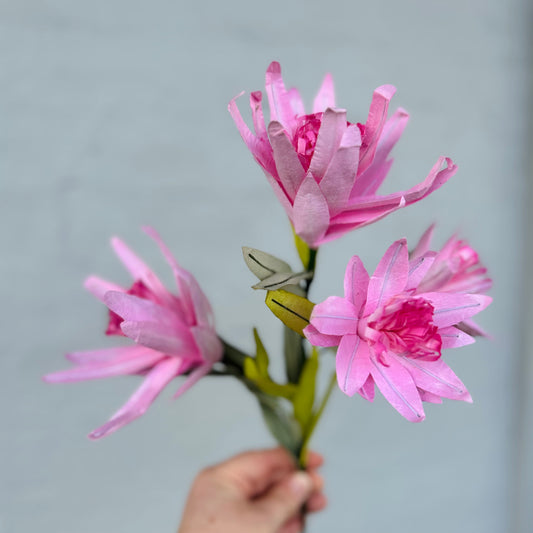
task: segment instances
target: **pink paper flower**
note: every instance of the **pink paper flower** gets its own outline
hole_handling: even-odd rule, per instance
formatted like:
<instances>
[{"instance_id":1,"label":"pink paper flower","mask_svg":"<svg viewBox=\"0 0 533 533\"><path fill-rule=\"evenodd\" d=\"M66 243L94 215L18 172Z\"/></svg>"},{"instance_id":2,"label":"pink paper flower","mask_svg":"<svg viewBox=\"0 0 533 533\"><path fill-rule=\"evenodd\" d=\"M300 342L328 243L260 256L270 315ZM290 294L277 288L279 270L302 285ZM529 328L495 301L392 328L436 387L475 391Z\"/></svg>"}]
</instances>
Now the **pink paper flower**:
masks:
<instances>
[{"instance_id":1,"label":"pink paper flower","mask_svg":"<svg viewBox=\"0 0 533 533\"><path fill-rule=\"evenodd\" d=\"M375 89L365 125L347 122L346 111L335 107L333 79L327 74L314 102L312 114L306 114L300 95L296 89L285 90L279 63L273 61L266 72L266 89L270 110L270 123L265 124L262 107L262 94L259 90L250 94L250 102L255 133L251 132L240 114L235 98L229 103L229 110L245 143L265 173L274 191L284 208L297 234L313 248L338 237L351 230L371 223L402 207L419 201L444 184L456 171L456 167L449 158L440 157L423 182L406 191L383 196L376 194L392 164L389 154L401 135L408 119L406 111L400 108L387 120L388 104L396 89L390 85L384 85Z\"/></svg>"},{"instance_id":2,"label":"pink paper flower","mask_svg":"<svg viewBox=\"0 0 533 533\"><path fill-rule=\"evenodd\" d=\"M387 251L370 278L359 257L353 256L347 267L344 282L344 297L330 297L314 307L309 326L303 331L310 342L318 346L338 346L336 364L338 384L342 391L351 396L357 392L366 399L372 401L374 397L374 385L378 386L384 396L397 411L410 421L419 422L425 418L422 401L441 403L441 397L471 402L471 397L463 384L441 358L441 349L459 347L474 342L473 338L456 326L485 308L491 301L490 297L476 294L432 291L420 292L419 287L435 260L435 255L426 255L424 261L409 261L406 240L402 239L394 243Z\"/></svg>"},{"instance_id":3,"label":"pink paper flower","mask_svg":"<svg viewBox=\"0 0 533 533\"><path fill-rule=\"evenodd\" d=\"M135 281L129 290L96 277L89 277L84 286L109 308L110 318L106 334L128 337L135 342L131 345L91 351L73 352L66 357L77 365L73 368L44 376L45 381L53 383L72 382L120 375L137 374L145 376L142 384L121 409L114 414L108 422L91 433L89 437L95 439L108 435L142 415L166 385L177 376L191 372L174 397L181 395L209 371L222 356L223 347L215 332L211 306L192 274L180 267L156 232L149 227L144 230L156 241L172 269L178 288L178 296L167 290L152 270L119 239L114 237L111 242L114 250Z\"/></svg>"},{"instance_id":4,"label":"pink paper flower","mask_svg":"<svg viewBox=\"0 0 533 533\"><path fill-rule=\"evenodd\" d=\"M492 287L492 280L487 274L487 270L482 264L476 251L465 241L459 239L455 234L450 238L439 252L433 252L429 250L434 231L434 223L425 232L410 256L411 263L415 264L419 261L424 261L429 256L433 257L432 264L417 288L417 292L428 292L433 291L463 293L484 293ZM472 320L465 320L457 326L471 335L488 336L486 332Z\"/></svg>"}]
</instances>

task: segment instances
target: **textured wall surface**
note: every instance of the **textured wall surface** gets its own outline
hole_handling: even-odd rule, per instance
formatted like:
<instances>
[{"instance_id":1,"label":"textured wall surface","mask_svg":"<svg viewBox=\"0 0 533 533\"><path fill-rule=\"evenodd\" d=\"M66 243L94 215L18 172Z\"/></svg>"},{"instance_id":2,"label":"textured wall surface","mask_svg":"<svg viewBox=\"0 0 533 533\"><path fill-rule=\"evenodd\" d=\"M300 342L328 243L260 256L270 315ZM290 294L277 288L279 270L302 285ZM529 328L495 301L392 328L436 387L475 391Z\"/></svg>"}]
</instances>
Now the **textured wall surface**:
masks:
<instances>
[{"instance_id":1,"label":"textured wall surface","mask_svg":"<svg viewBox=\"0 0 533 533\"><path fill-rule=\"evenodd\" d=\"M526 253L531 260L531 234L525 220L531 161L528 122L530 86L530 10L525 0L495 1L467 0L442 2L378 0L374 2L296 0L261 3L239 0L221 2L20 0L0 2L0 270L3 424L0 487L0 532L117 533L174 532L191 479L201 467L244 449L272 444L251 397L230 379L206 379L175 403L168 389L143 418L101 442L91 442L84 436L107 419L137 386L136 377L54 386L41 383L42 374L68 366L61 355L68 350L104 347L105 310L80 288L84 277L92 272L124 284L129 279L107 245L110 235L120 235L170 282L167 265L139 227L147 223L157 228L185 267L193 271L213 303L220 333L243 348L252 348L251 319L260 329L272 354L281 346L277 324L250 285L254 282L241 260L240 245L251 245L297 262L285 215L241 140L227 112L227 101L242 90L263 89L264 70L273 58L281 62L287 85L298 85L309 103L327 70L335 77L338 103L353 122L365 119L373 88L387 82L399 87L392 105L408 108L412 121L398 146L386 193L421 182L439 155L451 155L460 167L457 176L427 200L326 246L321 252L313 299L341 292L344 266L354 252L372 269L390 243L404 235L413 243L430 223L437 220L439 245L456 229L478 249L494 278L494 303L479 319L494 337L448 354L448 360L472 393L474 405L450 402L427 408L427 420L418 426L407 423L380 397L372 404L336 393L315 439L315 447L326 454L328 511L310 521L309 533L328 530L340 532L524 533L531 530L532 468L531 402L532 352L525 335L526 291Z\"/></svg>"}]
</instances>

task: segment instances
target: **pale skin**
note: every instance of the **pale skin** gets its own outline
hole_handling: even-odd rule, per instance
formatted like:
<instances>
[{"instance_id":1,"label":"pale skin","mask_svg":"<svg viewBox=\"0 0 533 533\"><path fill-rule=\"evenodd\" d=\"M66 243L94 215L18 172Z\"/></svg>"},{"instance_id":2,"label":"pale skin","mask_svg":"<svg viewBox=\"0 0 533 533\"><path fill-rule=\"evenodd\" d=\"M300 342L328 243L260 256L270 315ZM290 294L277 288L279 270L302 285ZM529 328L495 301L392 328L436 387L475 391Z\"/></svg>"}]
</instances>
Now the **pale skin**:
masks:
<instances>
[{"instance_id":1,"label":"pale skin","mask_svg":"<svg viewBox=\"0 0 533 533\"><path fill-rule=\"evenodd\" d=\"M294 461L285 450L278 448L266 450L245 452L219 464L202 470L193 482L183 514L181 523L178 533L300 533L304 527L303 508L308 513L319 511L325 507L327 502L323 492L323 478L316 472L323 462L322 456L314 452L309 453L307 461L307 472L297 471Z\"/></svg>"}]
</instances>

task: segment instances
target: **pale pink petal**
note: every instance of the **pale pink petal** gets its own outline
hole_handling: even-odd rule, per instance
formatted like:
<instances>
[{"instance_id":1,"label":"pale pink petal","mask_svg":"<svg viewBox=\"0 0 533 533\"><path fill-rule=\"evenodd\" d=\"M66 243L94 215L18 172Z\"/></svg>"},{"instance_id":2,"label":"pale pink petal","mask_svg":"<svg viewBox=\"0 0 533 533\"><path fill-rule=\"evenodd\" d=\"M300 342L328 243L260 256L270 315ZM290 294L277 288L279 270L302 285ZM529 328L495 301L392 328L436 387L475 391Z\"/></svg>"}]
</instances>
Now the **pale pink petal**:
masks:
<instances>
[{"instance_id":1,"label":"pale pink petal","mask_svg":"<svg viewBox=\"0 0 533 533\"><path fill-rule=\"evenodd\" d=\"M206 327L200 327L196 326L191 328L192 335L201 354L203 359L211 363L217 362L222 358L223 352L223 347L221 342L215 331L213 329Z\"/></svg>"},{"instance_id":2,"label":"pale pink petal","mask_svg":"<svg viewBox=\"0 0 533 533\"><path fill-rule=\"evenodd\" d=\"M126 321L145 322L161 322L171 327L177 321L181 322L178 316L167 307L163 307L149 300L125 293L114 291L108 291L104 297L104 302L110 310L114 312Z\"/></svg>"},{"instance_id":3,"label":"pale pink petal","mask_svg":"<svg viewBox=\"0 0 533 533\"><path fill-rule=\"evenodd\" d=\"M285 210L290 220L292 217L292 203L293 199L288 197L288 196L281 184L281 181L273 176L264 169L264 173L274 192L277 198L280 202ZM276 173L277 176L277 170Z\"/></svg>"},{"instance_id":4,"label":"pale pink petal","mask_svg":"<svg viewBox=\"0 0 533 533\"><path fill-rule=\"evenodd\" d=\"M266 73L266 81L265 86L270 108L270 121L279 121L292 135L295 124L295 116L290 99L284 85L281 73L281 68L279 63L274 61L269 66Z\"/></svg>"},{"instance_id":5,"label":"pale pink petal","mask_svg":"<svg viewBox=\"0 0 533 533\"><path fill-rule=\"evenodd\" d=\"M264 117L262 106L262 95L261 91L255 91L250 94L250 106L252 110L252 117L255 131L257 136L260 138L267 139L267 134Z\"/></svg>"},{"instance_id":6,"label":"pale pink petal","mask_svg":"<svg viewBox=\"0 0 533 533\"><path fill-rule=\"evenodd\" d=\"M371 373L375 383L389 403L403 416L408 420L412 422L420 422L425 419L425 415L420 397L415 383L410 373L396 358L394 354L390 353L387 356L386 365L377 360L374 356L371 356L372 368Z\"/></svg>"},{"instance_id":7,"label":"pale pink petal","mask_svg":"<svg viewBox=\"0 0 533 533\"><path fill-rule=\"evenodd\" d=\"M369 375L365 383L358 391L359 395L363 398L368 401L373 402L375 395L375 384L373 379L371 375Z\"/></svg>"},{"instance_id":8,"label":"pale pink petal","mask_svg":"<svg viewBox=\"0 0 533 533\"><path fill-rule=\"evenodd\" d=\"M176 355L188 357L198 357L198 349L188 328L177 324L173 328L163 323L145 322L121 322L121 329L126 335L137 343L163 353L170 355Z\"/></svg>"},{"instance_id":9,"label":"pale pink petal","mask_svg":"<svg viewBox=\"0 0 533 533\"><path fill-rule=\"evenodd\" d=\"M407 291L417 288L435 261L436 252L427 252L423 255L409 260L409 274L407 283L405 289Z\"/></svg>"},{"instance_id":10,"label":"pale pink petal","mask_svg":"<svg viewBox=\"0 0 533 533\"><path fill-rule=\"evenodd\" d=\"M430 250L430 247L434 232L435 227L435 223L432 223L424 233L417 244L415 248L411 254L411 259L415 259L420 257ZM439 256L440 258L440 251Z\"/></svg>"},{"instance_id":11,"label":"pale pink petal","mask_svg":"<svg viewBox=\"0 0 533 533\"><path fill-rule=\"evenodd\" d=\"M406 125L409 117L406 111L400 108L387 121L379 138L374 158L372 163L362 174L360 171L352 191L351 197L373 195L378 190L385 178L392 164L392 159L387 160L391 151L401 136Z\"/></svg>"},{"instance_id":12,"label":"pale pink petal","mask_svg":"<svg viewBox=\"0 0 533 533\"><path fill-rule=\"evenodd\" d=\"M356 310L353 304L347 300L336 296L333 296L314 306L310 320L311 324L319 331L327 335L331 335L340 336L350 334L354 334L357 332L358 318Z\"/></svg>"},{"instance_id":13,"label":"pale pink petal","mask_svg":"<svg viewBox=\"0 0 533 533\"><path fill-rule=\"evenodd\" d=\"M271 122L268 126L268 131L276 167L281 183L289 198L294 199L299 188L305 176L305 172L296 152L281 123L277 122Z\"/></svg>"},{"instance_id":14,"label":"pale pink petal","mask_svg":"<svg viewBox=\"0 0 533 533\"><path fill-rule=\"evenodd\" d=\"M346 111L339 109L332 109L328 108L323 114L312 158L310 163L309 170L317 182L320 182L324 176L335 154L339 148L344 134L347 130ZM354 175L353 180L356 180Z\"/></svg>"},{"instance_id":15,"label":"pale pink petal","mask_svg":"<svg viewBox=\"0 0 533 533\"><path fill-rule=\"evenodd\" d=\"M82 351L70 352L64 355L68 360L79 365L88 365L109 362L126 357L133 354L142 353L149 350L149 348L129 344L131 345L103 349Z\"/></svg>"},{"instance_id":16,"label":"pale pink petal","mask_svg":"<svg viewBox=\"0 0 533 533\"><path fill-rule=\"evenodd\" d=\"M379 263L369 282L368 289L367 301L364 312L366 317L372 313L379 307L386 304L389 299L403 291L407 283L409 268L407 243L405 239L400 239L390 246Z\"/></svg>"},{"instance_id":17,"label":"pale pink petal","mask_svg":"<svg viewBox=\"0 0 533 533\"><path fill-rule=\"evenodd\" d=\"M293 115L294 116L300 116L305 115L305 110L302 98L297 88L292 88L287 91L287 95Z\"/></svg>"},{"instance_id":18,"label":"pale pink petal","mask_svg":"<svg viewBox=\"0 0 533 533\"><path fill-rule=\"evenodd\" d=\"M459 328L467 334L474 336L482 336L487 338L492 339L491 335L474 321L470 319L467 319L456 325Z\"/></svg>"},{"instance_id":19,"label":"pale pink petal","mask_svg":"<svg viewBox=\"0 0 533 533\"><path fill-rule=\"evenodd\" d=\"M400 362L409 372L418 387L441 397L471 402L471 398L465 386L448 366L444 362L441 358L434 361L426 361L398 355L397 357Z\"/></svg>"},{"instance_id":20,"label":"pale pink petal","mask_svg":"<svg viewBox=\"0 0 533 533\"><path fill-rule=\"evenodd\" d=\"M361 137L359 129L356 125L351 125L346 130L342 138L339 148L334 155L320 183L320 188L324 195L328 203L330 214L334 215L342 211L347 205L357 172Z\"/></svg>"},{"instance_id":21,"label":"pale pink petal","mask_svg":"<svg viewBox=\"0 0 533 533\"><path fill-rule=\"evenodd\" d=\"M335 107L335 100L334 85L332 76L328 73L324 78L324 79L317 95L314 100L313 107L313 113L317 113L322 112L328 108L332 108Z\"/></svg>"},{"instance_id":22,"label":"pale pink petal","mask_svg":"<svg viewBox=\"0 0 533 533\"><path fill-rule=\"evenodd\" d=\"M377 88L374 92L368 115L362 140L361 153L358 172L361 174L372 164L377 147L378 142L386 120L389 102L396 90L394 86L390 85L384 85Z\"/></svg>"},{"instance_id":23,"label":"pale pink petal","mask_svg":"<svg viewBox=\"0 0 533 533\"><path fill-rule=\"evenodd\" d=\"M461 294L433 292L416 295L430 302L435 307L433 323L440 328L449 326L453 326L480 312L488 306L491 302L492 298L488 296L475 294Z\"/></svg>"},{"instance_id":24,"label":"pale pink petal","mask_svg":"<svg viewBox=\"0 0 533 533\"><path fill-rule=\"evenodd\" d=\"M117 411L107 423L92 432L88 437L92 439L98 439L108 435L144 414L148 408L159 394L170 381L179 373L181 362L178 358L167 358L156 365L146 376L142 384L119 411Z\"/></svg>"},{"instance_id":25,"label":"pale pink petal","mask_svg":"<svg viewBox=\"0 0 533 533\"><path fill-rule=\"evenodd\" d=\"M116 291L125 292L127 290L118 285L95 276L91 276L86 279L84 283L84 287L99 300L103 302L105 293L109 291Z\"/></svg>"},{"instance_id":26,"label":"pale pink petal","mask_svg":"<svg viewBox=\"0 0 533 533\"><path fill-rule=\"evenodd\" d=\"M311 344L315 346L330 347L338 346L342 337L333 335L326 335L321 333L311 324L302 330L305 336Z\"/></svg>"},{"instance_id":27,"label":"pale pink petal","mask_svg":"<svg viewBox=\"0 0 533 533\"><path fill-rule=\"evenodd\" d=\"M325 233L328 227L330 218L327 202L320 190L318 185L311 175L307 175L298 192L294 201L292 222L296 233L314 249Z\"/></svg>"},{"instance_id":28,"label":"pale pink petal","mask_svg":"<svg viewBox=\"0 0 533 533\"><path fill-rule=\"evenodd\" d=\"M369 356L370 352L368 344L357 335L345 335L342 339L338 348L336 358L336 365L337 379L339 387L345 394L352 396L364 385L368 378L372 367Z\"/></svg>"},{"instance_id":29,"label":"pale pink petal","mask_svg":"<svg viewBox=\"0 0 533 533\"><path fill-rule=\"evenodd\" d=\"M353 256L350 260L347 266L344 279L344 295L347 300L353 304L356 315L357 317L366 300L368 285L370 278L362 262L358 256Z\"/></svg>"},{"instance_id":30,"label":"pale pink petal","mask_svg":"<svg viewBox=\"0 0 533 533\"><path fill-rule=\"evenodd\" d=\"M105 378L121 375L134 374L144 369L152 367L156 363L164 357L164 354L145 348L143 352L137 352L112 361L88 364L62 371L46 375L43 379L49 383L63 383Z\"/></svg>"},{"instance_id":31,"label":"pale pink petal","mask_svg":"<svg viewBox=\"0 0 533 533\"><path fill-rule=\"evenodd\" d=\"M177 398L182 395L187 391L198 381L207 374L208 374L212 367L212 363L207 363L193 370L184 383L180 387L176 393L174 394L173 398Z\"/></svg>"},{"instance_id":32,"label":"pale pink petal","mask_svg":"<svg viewBox=\"0 0 533 533\"><path fill-rule=\"evenodd\" d=\"M420 396L421 400L424 402L435 404L442 404L442 399L438 396L434 394L428 392L421 389L418 389Z\"/></svg>"},{"instance_id":33,"label":"pale pink petal","mask_svg":"<svg viewBox=\"0 0 533 533\"><path fill-rule=\"evenodd\" d=\"M442 349L462 347L463 346L471 344L475 342L475 339L468 334L455 327L448 327L446 328L441 328L438 332L441 337L442 341Z\"/></svg>"}]
</instances>

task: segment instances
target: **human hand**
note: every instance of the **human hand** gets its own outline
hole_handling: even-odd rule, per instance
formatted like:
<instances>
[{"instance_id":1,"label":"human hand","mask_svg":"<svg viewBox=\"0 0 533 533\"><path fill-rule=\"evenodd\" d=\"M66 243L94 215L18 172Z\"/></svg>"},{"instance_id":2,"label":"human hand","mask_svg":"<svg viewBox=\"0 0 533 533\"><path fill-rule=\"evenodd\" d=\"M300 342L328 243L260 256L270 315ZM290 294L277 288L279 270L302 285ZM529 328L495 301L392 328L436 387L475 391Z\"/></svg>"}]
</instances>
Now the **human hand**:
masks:
<instances>
[{"instance_id":1,"label":"human hand","mask_svg":"<svg viewBox=\"0 0 533 533\"><path fill-rule=\"evenodd\" d=\"M326 505L326 498L322 493L323 479L315 470L323 464L322 456L313 452L309 452L307 472L297 471L294 461L284 449L277 448L268 450L245 452L217 465L208 468L200 472L193 483L182 517L182 522L178 533L299 533L303 527L302 507L305 505L306 512L315 512L323 509Z\"/></svg>"}]
</instances>

